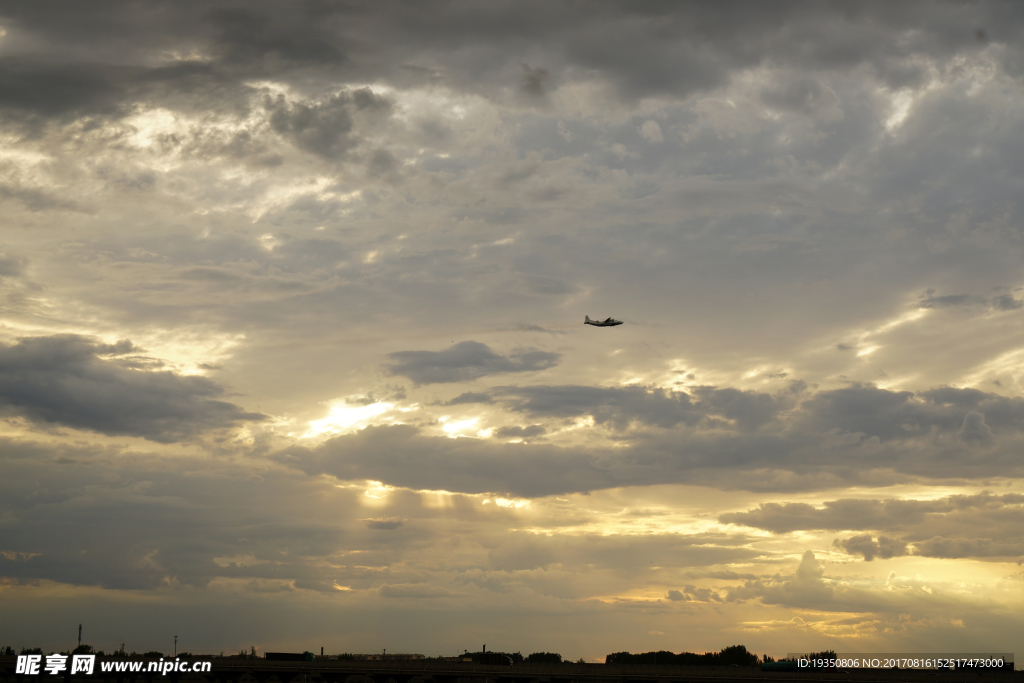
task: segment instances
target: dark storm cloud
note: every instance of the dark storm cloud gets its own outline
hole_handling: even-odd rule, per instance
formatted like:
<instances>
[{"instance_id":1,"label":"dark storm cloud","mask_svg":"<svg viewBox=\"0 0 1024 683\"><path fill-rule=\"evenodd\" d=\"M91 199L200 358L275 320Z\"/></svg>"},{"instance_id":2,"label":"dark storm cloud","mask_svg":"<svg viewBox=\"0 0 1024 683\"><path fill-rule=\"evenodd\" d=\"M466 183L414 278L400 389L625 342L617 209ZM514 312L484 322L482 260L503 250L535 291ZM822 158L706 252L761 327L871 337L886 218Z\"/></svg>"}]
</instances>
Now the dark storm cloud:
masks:
<instances>
[{"instance_id":1,"label":"dark storm cloud","mask_svg":"<svg viewBox=\"0 0 1024 683\"><path fill-rule=\"evenodd\" d=\"M786 472L793 468L804 470L834 465L831 459L826 462L818 453L796 456L784 450L789 446L777 437L712 433L706 436L690 436L666 430L659 440L638 436L639 444L622 448L593 448L557 446L542 442L507 443L493 439L427 437L416 426L371 426L352 434L335 437L314 448L290 447L270 457L313 476L326 473L344 480L371 479L402 487L475 493L500 493L529 498L599 490L623 486L702 482L730 487L776 490L819 485L786 476L776 478L747 472L771 467ZM842 474L856 478L866 474L860 471ZM829 458L850 456L831 452Z\"/></svg>"},{"instance_id":2,"label":"dark storm cloud","mask_svg":"<svg viewBox=\"0 0 1024 683\"><path fill-rule=\"evenodd\" d=\"M844 431L888 438L906 435L905 424L917 424L916 420L911 419L919 416L921 412L913 401L914 392L895 392L878 388L872 385L856 385L851 387L822 393L807 401L803 407L809 419L818 423L821 429L836 427ZM923 428L918 426L918 432Z\"/></svg>"},{"instance_id":3,"label":"dark storm cloud","mask_svg":"<svg viewBox=\"0 0 1024 683\"><path fill-rule=\"evenodd\" d=\"M390 109L388 102L368 89L364 88L348 92L339 93L322 102L314 103L290 103L282 96L265 99L264 106L268 112L271 128L288 139L300 149L327 159L338 159L358 145L359 139L353 132L353 113L366 110L383 115ZM371 157L370 166L378 173L383 173L390 169L387 152L379 150Z\"/></svg>"},{"instance_id":4,"label":"dark storm cloud","mask_svg":"<svg viewBox=\"0 0 1024 683\"><path fill-rule=\"evenodd\" d=\"M908 548L908 541L881 536L874 540L867 534L834 541L834 546L852 555L861 555L865 561L871 561L876 557L883 559L911 555L945 559L960 559L967 558L998 561L1015 560L1019 563L1024 556L1024 538L994 540L987 537L965 537L949 538L938 536L914 542L913 548Z\"/></svg>"},{"instance_id":5,"label":"dark storm cloud","mask_svg":"<svg viewBox=\"0 0 1024 683\"><path fill-rule=\"evenodd\" d=\"M920 308L944 308L982 302L979 298L968 295L954 295L936 296L929 294L921 299L918 304Z\"/></svg>"},{"instance_id":6,"label":"dark storm cloud","mask_svg":"<svg viewBox=\"0 0 1024 683\"><path fill-rule=\"evenodd\" d=\"M278 582L305 581L311 586L337 579L354 581L357 587L368 587L375 580L351 566L313 566L306 559L336 554L346 534L345 523L324 520L323 500L314 502L317 485L303 478L254 476L252 468L218 464L205 455L194 457L179 455L164 461L155 455L125 452L113 447L44 444L0 438L0 462L6 475L0 482L0 516L7 520L0 552L0 575L22 580L49 580L72 585L135 590L174 585L205 587L215 578ZM346 522L355 521L358 503L331 495L332 513ZM353 525L356 536L381 534ZM368 540L366 563L371 563L375 544Z\"/></svg>"},{"instance_id":7,"label":"dark storm cloud","mask_svg":"<svg viewBox=\"0 0 1024 683\"><path fill-rule=\"evenodd\" d=\"M1012 541L996 540L986 537L949 538L935 537L922 541L915 542L915 554L929 557L954 559L959 558L994 558L1015 559L1020 563L1024 557L1024 536ZM979 529L979 535L987 532Z\"/></svg>"},{"instance_id":8,"label":"dark storm cloud","mask_svg":"<svg viewBox=\"0 0 1024 683\"><path fill-rule=\"evenodd\" d=\"M205 16L213 30L214 36L212 43L213 50L224 62L242 67L246 70L272 70L300 65L329 66L335 67L344 63L347 58L338 35L326 29L322 21L333 13L320 11L326 8L315 3L299 3L282 12L269 5L244 7L227 5L210 9Z\"/></svg>"},{"instance_id":9,"label":"dark storm cloud","mask_svg":"<svg viewBox=\"0 0 1024 683\"><path fill-rule=\"evenodd\" d=\"M881 535L876 540L869 534L865 534L834 541L835 546L850 554L861 554L866 561L872 561L876 556L885 559L907 555L907 542Z\"/></svg>"},{"instance_id":10,"label":"dark storm cloud","mask_svg":"<svg viewBox=\"0 0 1024 683\"><path fill-rule=\"evenodd\" d=\"M574 418L589 415L599 424L607 424L618 429L624 429L633 421L664 427L672 427L681 423L695 424L703 417L703 413L696 409L688 394L659 389L649 390L644 387L629 387L607 388L587 386L569 385L562 386L500 387L495 392L504 396L513 410L524 413L532 417Z\"/></svg>"},{"instance_id":11,"label":"dark storm cloud","mask_svg":"<svg viewBox=\"0 0 1024 683\"><path fill-rule=\"evenodd\" d=\"M991 301L991 305L998 310L1004 311L1019 310L1020 308L1024 308L1024 301L1017 299L1012 295L1008 294L1005 294L994 297Z\"/></svg>"},{"instance_id":12,"label":"dark storm cloud","mask_svg":"<svg viewBox=\"0 0 1024 683\"><path fill-rule=\"evenodd\" d=\"M141 72L125 75L123 64L152 64L153 54L201 52L206 60L201 66L239 84L247 79L296 75L298 81L391 81L396 85L443 79L448 86L492 94L515 84L531 98L544 97L548 72L601 78L627 99L664 95L682 97L728 83L735 71L764 63L848 71L865 64L886 86L897 88L920 84L927 76L921 59L947 60L982 49L972 26L991 26L990 39L1006 46L1008 64L1019 58L1015 45L1022 21L1019 11L1004 3L861 3L837 6L829 3L659 3L598 2L579 7L536 2L461 3L440 1L414 6L401 3L211 3L200 10L174 2L142 7L126 2L90 4L90 11L45 11L16 3L4 7L5 26L23 52L0 69L7 106L47 117L77 112L109 113L137 95L133 86L146 78ZM797 79L765 90L766 101L802 113L817 111L830 96L813 80ZM546 45L544 67L524 65L523 44ZM54 57L48 64L34 58L34 51L46 49Z\"/></svg>"},{"instance_id":13,"label":"dark storm cloud","mask_svg":"<svg viewBox=\"0 0 1024 683\"><path fill-rule=\"evenodd\" d=\"M24 273L27 262L25 258L6 253L0 253L0 277L16 277L20 276Z\"/></svg>"},{"instance_id":14,"label":"dark storm cloud","mask_svg":"<svg viewBox=\"0 0 1024 683\"><path fill-rule=\"evenodd\" d=\"M984 493L975 495L964 495L926 501L893 499L882 500L868 499L845 499L825 502L820 509L805 503L763 504L756 509L745 512L723 514L719 518L720 522L754 527L777 533L785 533L798 530L903 530L921 524L931 515L941 516L950 513L996 513L1003 517L1010 514L1015 518L1021 514L1020 505L1024 504L1024 495L1010 493L1000 496Z\"/></svg>"},{"instance_id":15,"label":"dark storm cloud","mask_svg":"<svg viewBox=\"0 0 1024 683\"><path fill-rule=\"evenodd\" d=\"M722 602L722 599L718 592L712 589L704 587L698 587L691 584L686 584L682 590L672 590L668 591L666 598L672 601L711 602Z\"/></svg>"},{"instance_id":16,"label":"dark storm cloud","mask_svg":"<svg viewBox=\"0 0 1024 683\"><path fill-rule=\"evenodd\" d=\"M935 500L847 500L828 501L820 508L801 503L764 504L749 512L721 514L719 521L764 529L778 534L799 530L868 530L888 532L860 534L834 541L834 546L852 555L861 555L867 562L877 558L886 559L910 554L940 558L1015 558L1024 554L1024 496L1017 494L994 495L989 492L972 495L957 495Z\"/></svg>"},{"instance_id":17,"label":"dark storm cloud","mask_svg":"<svg viewBox=\"0 0 1024 683\"><path fill-rule=\"evenodd\" d=\"M986 423L984 415L972 411L965 416L963 424L957 435L962 441L972 444L987 446L992 444L994 440L993 433Z\"/></svg>"},{"instance_id":18,"label":"dark storm cloud","mask_svg":"<svg viewBox=\"0 0 1024 683\"><path fill-rule=\"evenodd\" d=\"M404 521L397 519L389 519L384 518L380 519L371 519L363 520L367 528L378 530L395 530L404 525Z\"/></svg>"},{"instance_id":19,"label":"dark storm cloud","mask_svg":"<svg viewBox=\"0 0 1024 683\"><path fill-rule=\"evenodd\" d=\"M557 364L561 354L536 350L524 350L505 355L496 354L486 344L465 340L443 351L402 351L389 354L389 358L396 362L387 366L391 374L405 376L419 385L473 380L490 374L529 372L547 369Z\"/></svg>"},{"instance_id":20,"label":"dark storm cloud","mask_svg":"<svg viewBox=\"0 0 1024 683\"><path fill-rule=\"evenodd\" d=\"M329 473L344 479L374 479L394 485L478 493L503 492L529 497L631 485L682 482L764 491L804 490L841 484L884 485L921 480L1014 475L1022 470L1016 450L1021 441L1022 401L974 390L942 388L920 393L893 392L864 385L806 395L785 390L778 395L697 386L689 393L646 387L539 386L493 388L489 394L551 434L560 425L586 417L616 431L631 429L629 446L608 450L533 443L507 444L488 439L454 439L426 436L413 426L375 427L333 439L315 448L286 449L274 457L309 474ZM720 521L758 526L779 532L807 528L866 530L888 529L895 519L914 520L929 512L925 503L901 501L833 501L820 510L804 504L766 506L763 510L725 515ZM523 438L529 428L509 429L498 424L495 435ZM434 356L427 356L426 370L447 377L452 369L434 367ZM952 503L928 503L940 512ZM985 423L971 416L985 410Z\"/></svg>"},{"instance_id":21,"label":"dark storm cloud","mask_svg":"<svg viewBox=\"0 0 1024 683\"><path fill-rule=\"evenodd\" d=\"M111 113L119 108L126 93L123 81L130 70L103 65L75 63L55 64L29 59L7 56L0 58L0 109L45 117L60 116L71 113L81 115L100 113Z\"/></svg>"},{"instance_id":22,"label":"dark storm cloud","mask_svg":"<svg viewBox=\"0 0 1024 683\"><path fill-rule=\"evenodd\" d=\"M189 439L206 430L232 426L246 420L262 420L266 416L245 412L236 405L217 399L225 393L222 387L207 378L182 376L168 372L138 371L139 362L130 358L103 358L113 354L127 354L134 348L127 342L111 345L96 344L85 338L73 335L56 335L49 337L23 338L13 345L0 347L0 407L8 414L21 415L34 422L51 423L113 435L132 435L163 443Z\"/></svg>"},{"instance_id":23,"label":"dark storm cloud","mask_svg":"<svg viewBox=\"0 0 1024 683\"><path fill-rule=\"evenodd\" d=\"M771 395L728 388L698 387L693 390L693 395L657 388L634 386L608 388L572 385L557 386L499 387L494 392L505 399L513 410L535 417L567 418L588 415L598 423L622 430L634 422L671 429L679 424L695 425L701 422L730 420L743 430L752 430L768 422L789 402Z\"/></svg>"},{"instance_id":24,"label":"dark storm cloud","mask_svg":"<svg viewBox=\"0 0 1024 683\"><path fill-rule=\"evenodd\" d=\"M729 513L718 516L721 523L736 524L764 529L776 533L785 533L797 530L812 529L838 530L899 528L903 525L918 522L929 512L940 512L954 509L950 503L894 500L865 500L848 499L825 502L823 509L804 503L767 503L747 512Z\"/></svg>"},{"instance_id":25,"label":"dark storm cloud","mask_svg":"<svg viewBox=\"0 0 1024 683\"><path fill-rule=\"evenodd\" d=\"M531 425L526 427L514 426L503 427L496 430L494 435L499 437L524 438L528 438L545 434L547 430L542 425Z\"/></svg>"},{"instance_id":26,"label":"dark storm cloud","mask_svg":"<svg viewBox=\"0 0 1024 683\"><path fill-rule=\"evenodd\" d=\"M27 7L6 6L1 13L9 36L17 35L18 52L0 57L0 108L41 119L75 116L122 116L137 102L156 101L180 105L201 100L208 110L241 105L237 98L245 80L309 67L334 68L346 61L343 36L326 28L325 19L338 13L324 10L318 3L301 3L288 8L271 5L240 7L231 2L213 3L199 12L174 3L156 3L143 7L127 2L94 3L86 12L64 7L58 12ZM181 54L204 52L209 59L182 59ZM154 56L165 63L154 65ZM178 59L167 59L174 52Z\"/></svg>"},{"instance_id":27,"label":"dark storm cloud","mask_svg":"<svg viewBox=\"0 0 1024 683\"><path fill-rule=\"evenodd\" d=\"M540 67L532 67L524 63L522 66L524 73L521 86L524 93L533 98L538 99L545 99L546 93L544 83L549 77L549 73L547 69Z\"/></svg>"},{"instance_id":28,"label":"dark storm cloud","mask_svg":"<svg viewBox=\"0 0 1024 683\"><path fill-rule=\"evenodd\" d=\"M245 112L247 95L253 92L249 87L220 73L209 63L194 61L160 66L93 63L79 59L60 61L53 54L44 58L33 54L0 57L0 111L4 111L10 124L18 124L32 136L40 135L48 121L67 123L77 119L83 122L87 131L101 127L106 120L117 119L131 114L135 105L165 106L176 110L205 112L226 110L241 115Z\"/></svg>"},{"instance_id":29,"label":"dark storm cloud","mask_svg":"<svg viewBox=\"0 0 1024 683\"><path fill-rule=\"evenodd\" d=\"M806 426L824 430L831 428L885 440L905 438L926 434L933 428L946 432L957 431L966 442L987 443L994 439L992 428L1018 432L1024 424L1024 399L1005 397L968 388L943 387L915 393L906 391L896 392L865 384L855 384L846 388L819 393L801 405L802 419Z\"/></svg>"},{"instance_id":30,"label":"dark storm cloud","mask_svg":"<svg viewBox=\"0 0 1024 683\"><path fill-rule=\"evenodd\" d=\"M609 488L621 477L629 478L626 472L617 475L606 466L599 465L592 454L576 449L564 449L551 446L519 444L502 444L475 439L454 439L422 436L416 427L400 426L368 427L355 434L336 437L313 449L292 446L272 456L275 460L313 475L327 473L344 480L371 479L413 489L444 490L468 493L486 493L495 492L532 497Z\"/></svg>"},{"instance_id":31,"label":"dark storm cloud","mask_svg":"<svg viewBox=\"0 0 1024 683\"><path fill-rule=\"evenodd\" d=\"M421 36L410 35L413 24L400 14L394 17L403 37L427 48L426 42L454 41L476 47L488 55L527 35L542 44L557 37L560 45L558 66L604 77L628 98L668 94L681 96L727 83L733 71L769 60L777 64L795 64L842 70L865 64L890 87L903 87L920 82L926 75L918 60L921 55L942 59L979 48L971 25L1001 23L1009 43L1021 24L1020 15L1006 5L993 3L969 8L949 2L940 6L903 3L897 8L883 4L865 3L839 8L830 4L776 3L769 7L757 2L709 5L705 3L630 3L608 2L588 4L586 13L577 13L569 6L555 7L525 3L474 5L436 5L434 9L459 7L461 11L457 18L442 10L415 23ZM909 34L914 37L896 42L892 36ZM447 63L448 70L466 66ZM795 99L807 99L798 89Z\"/></svg>"}]
</instances>

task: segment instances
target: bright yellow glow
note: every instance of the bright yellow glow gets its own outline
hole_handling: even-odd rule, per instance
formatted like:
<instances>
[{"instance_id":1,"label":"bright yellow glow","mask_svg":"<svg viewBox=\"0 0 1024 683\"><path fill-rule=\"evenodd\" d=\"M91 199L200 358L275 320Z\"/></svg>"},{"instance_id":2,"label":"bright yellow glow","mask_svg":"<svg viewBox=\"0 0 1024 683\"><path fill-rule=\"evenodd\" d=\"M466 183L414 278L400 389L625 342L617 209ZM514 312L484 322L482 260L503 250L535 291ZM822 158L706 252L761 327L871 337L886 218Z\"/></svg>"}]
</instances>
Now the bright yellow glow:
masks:
<instances>
[{"instance_id":1,"label":"bright yellow glow","mask_svg":"<svg viewBox=\"0 0 1024 683\"><path fill-rule=\"evenodd\" d=\"M394 408L394 403L380 402L364 405L350 405L343 399L332 402L327 416L321 419L310 421L308 430L303 434L301 438L313 438L328 434L338 434L357 431L373 423L374 419L379 417Z\"/></svg>"},{"instance_id":2,"label":"bright yellow glow","mask_svg":"<svg viewBox=\"0 0 1024 683\"><path fill-rule=\"evenodd\" d=\"M989 384L993 378L1011 376L1018 385L1024 377L1024 348L1019 348L1001 354L995 358L979 365L963 379L963 385L972 387L984 384Z\"/></svg>"},{"instance_id":3,"label":"bright yellow glow","mask_svg":"<svg viewBox=\"0 0 1024 683\"><path fill-rule=\"evenodd\" d=\"M478 431L473 427L479 422L479 418L471 418L463 420L455 421L451 422L445 419L442 428L445 433L451 438L456 438L462 436L471 436L468 432L472 432L472 435L477 435Z\"/></svg>"},{"instance_id":4,"label":"bright yellow glow","mask_svg":"<svg viewBox=\"0 0 1024 683\"><path fill-rule=\"evenodd\" d=\"M885 131L893 133L902 126L908 117L915 101L919 99L928 92L941 85L938 79L933 78L926 86L915 91L910 89L904 89L891 94L890 101L891 113L884 123Z\"/></svg>"},{"instance_id":5,"label":"bright yellow glow","mask_svg":"<svg viewBox=\"0 0 1024 683\"><path fill-rule=\"evenodd\" d=\"M913 322L919 320L927 315L929 311L928 309L919 308L908 312L888 322L881 325L869 334L878 334L882 333L909 322Z\"/></svg>"},{"instance_id":6,"label":"bright yellow glow","mask_svg":"<svg viewBox=\"0 0 1024 683\"><path fill-rule=\"evenodd\" d=\"M876 381L875 383L878 388L889 390L897 390L915 380L919 377L918 373L909 374L897 377L891 377L884 380Z\"/></svg>"},{"instance_id":7,"label":"bright yellow glow","mask_svg":"<svg viewBox=\"0 0 1024 683\"><path fill-rule=\"evenodd\" d=\"M596 422L592 416L587 416L583 418L577 419L573 425L559 431L565 431L589 428L595 426Z\"/></svg>"},{"instance_id":8,"label":"bright yellow glow","mask_svg":"<svg viewBox=\"0 0 1024 683\"><path fill-rule=\"evenodd\" d=\"M219 364L229 359L234 355L234 351L246 338L245 334L228 334L197 328L176 330L156 329L146 330L140 333L123 334L117 338L130 338L136 346L146 349L147 354L161 359L179 374L190 375L205 375L209 371L199 365Z\"/></svg>"},{"instance_id":9,"label":"bright yellow glow","mask_svg":"<svg viewBox=\"0 0 1024 683\"><path fill-rule=\"evenodd\" d=\"M335 184L337 179L326 176L316 176L300 178L290 183L277 183L266 190L247 212L252 219L254 223L269 211L290 204L300 197L311 195L322 201L332 200L344 203L349 203L361 198L361 191L342 193L328 191L327 188Z\"/></svg>"},{"instance_id":10,"label":"bright yellow glow","mask_svg":"<svg viewBox=\"0 0 1024 683\"><path fill-rule=\"evenodd\" d=\"M901 126L907 117L914 100L912 92L908 90L904 90L895 94L891 99L892 112L884 124L887 131L891 133Z\"/></svg>"},{"instance_id":11,"label":"bright yellow glow","mask_svg":"<svg viewBox=\"0 0 1024 683\"><path fill-rule=\"evenodd\" d=\"M518 509L530 507L531 503L529 500L521 499L516 499L496 498L492 500L490 499L483 500L484 504L492 502L498 506L504 508L511 508Z\"/></svg>"},{"instance_id":12,"label":"bright yellow glow","mask_svg":"<svg viewBox=\"0 0 1024 683\"><path fill-rule=\"evenodd\" d=\"M874 337L881 335L907 323L918 321L929 314L930 309L917 308L902 314L882 323L875 328L866 330L862 329L842 336L848 339L855 340L858 348L858 356L868 355L882 346L870 340ZM817 352L833 352L835 348L834 339L830 336L829 341L816 349Z\"/></svg>"},{"instance_id":13,"label":"bright yellow glow","mask_svg":"<svg viewBox=\"0 0 1024 683\"><path fill-rule=\"evenodd\" d=\"M466 119L471 113L483 110L492 110L492 106L483 98L470 95L462 95L446 89L437 88L414 90L394 90L385 86L375 85L371 87L387 94L398 103L394 114L397 119L407 122L422 116L440 116L461 121Z\"/></svg>"},{"instance_id":14,"label":"bright yellow glow","mask_svg":"<svg viewBox=\"0 0 1024 683\"><path fill-rule=\"evenodd\" d=\"M189 124L173 112L162 108L144 109L131 116L127 117L124 121L136 130L128 140L138 148L150 148L155 146L163 136L174 135L187 140Z\"/></svg>"},{"instance_id":15,"label":"bright yellow glow","mask_svg":"<svg viewBox=\"0 0 1024 683\"><path fill-rule=\"evenodd\" d=\"M105 330L100 330L86 325L58 324L47 326L6 321L0 325L0 339L10 341L19 336L32 336L62 333L96 337L103 343L113 344L122 339L128 339L148 357L158 359L165 364L157 370L170 370L182 375L206 375L210 371L201 365L219 364L233 357L234 351L246 338L246 334L228 334L201 328L181 328L170 330L162 328ZM58 319L64 315L53 315Z\"/></svg>"},{"instance_id":16,"label":"bright yellow glow","mask_svg":"<svg viewBox=\"0 0 1024 683\"><path fill-rule=\"evenodd\" d=\"M451 492L440 490L424 490L419 492L423 506L429 509L447 509L454 506L453 495Z\"/></svg>"},{"instance_id":17,"label":"bright yellow glow","mask_svg":"<svg viewBox=\"0 0 1024 683\"><path fill-rule=\"evenodd\" d=\"M770 370L766 366L758 366L746 372L742 375L742 379L751 379Z\"/></svg>"},{"instance_id":18,"label":"bright yellow glow","mask_svg":"<svg viewBox=\"0 0 1024 683\"><path fill-rule=\"evenodd\" d=\"M16 143L20 140L16 136L0 136L0 160L9 160L17 162L21 164L39 164L45 162L50 161L51 157L42 153L31 150L20 150L16 148Z\"/></svg>"},{"instance_id":19,"label":"bright yellow glow","mask_svg":"<svg viewBox=\"0 0 1024 683\"><path fill-rule=\"evenodd\" d=\"M380 500L386 498L396 488L384 484L378 481L368 481L369 487L364 491L364 495L368 498Z\"/></svg>"},{"instance_id":20,"label":"bright yellow glow","mask_svg":"<svg viewBox=\"0 0 1024 683\"><path fill-rule=\"evenodd\" d=\"M240 444L245 447L250 448L255 445L255 437L252 431L249 427L243 427L237 430L235 438L235 442Z\"/></svg>"},{"instance_id":21,"label":"bright yellow glow","mask_svg":"<svg viewBox=\"0 0 1024 683\"><path fill-rule=\"evenodd\" d=\"M24 323L8 320L0 324L0 340L9 342L20 336L39 336L57 334L77 334L87 337L93 337L106 344L113 344L122 339L128 339L148 357L162 361L164 365L156 369L163 371L169 370L184 375L206 375L210 370L200 365L220 364L234 356L234 349L245 341L246 335L219 332L200 327L167 329L163 328L127 329L98 328L88 316L88 312L76 311L69 305L66 309L54 310L50 317L55 321L62 321L46 325ZM78 324L70 321L81 320Z\"/></svg>"}]
</instances>

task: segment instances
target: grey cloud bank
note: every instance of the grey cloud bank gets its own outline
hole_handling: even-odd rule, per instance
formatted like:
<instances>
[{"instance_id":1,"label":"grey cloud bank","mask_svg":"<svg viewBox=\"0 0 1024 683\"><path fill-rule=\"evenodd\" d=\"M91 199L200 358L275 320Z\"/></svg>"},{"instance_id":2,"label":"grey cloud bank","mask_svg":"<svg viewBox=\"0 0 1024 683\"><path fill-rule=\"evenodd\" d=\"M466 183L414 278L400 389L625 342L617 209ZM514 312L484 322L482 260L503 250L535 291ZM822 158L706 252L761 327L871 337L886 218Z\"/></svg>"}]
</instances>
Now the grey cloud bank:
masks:
<instances>
[{"instance_id":1,"label":"grey cloud bank","mask_svg":"<svg viewBox=\"0 0 1024 683\"><path fill-rule=\"evenodd\" d=\"M954 496L930 501L912 500L846 500L827 501L822 508L800 503L766 504L747 512L722 514L719 521L764 529L777 533L808 529L885 531L899 536L862 534L834 540L834 546L869 561L878 557L885 559L911 554L928 557L949 558L1008 559L1018 561L1024 554L1024 500L1020 494L982 494L967 496Z\"/></svg>"},{"instance_id":2,"label":"grey cloud bank","mask_svg":"<svg viewBox=\"0 0 1024 683\"><path fill-rule=\"evenodd\" d=\"M1017 401L973 390L937 389L915 394L859 385L849 388L813 393L799 401L788 388L779 396L700 386L691 394L639 387L601 389L597 387L497 387L495 395L532 419L547 418L550 426L500 427L495 435L508 438L542 436L585 416L619 436L616 448L594 445L520 444L430 436L411 425L369 427L356 434L336 437L315 448L287 448L272 457L311 474L326 472L344 479L365 477L400 486L476 493L493 492L532 497L624 486L696 482L753 490L799 490L820 486L824 481L871 484L890 478L890 482L955 480L978 476L1019 476L1021 466L1015 452L1021 442ZM927 510L909 503L871 508L866 500L827 504L828 515L806 504L770 505L761 512L769 530L877 528L882 519L909 520ZM756 526L754 512L722 516L721 521ZM990 408L991 422L1001 430L998 441L974 407ZM985 427L984 438L964 434L972 423ZM872 510L870 519L877 526L849 526ZM449 405L472 405L482 402L475 396L472 401L451 401Z\"/></svg>"},{"instance_id":3,"label":"grey cloud bank","mask_svg":"<svg viewBox=\"0 0 1024 683\"><path fill-rule=\"evenodd\" d=\"M203 377L184 377L169 371L142 371L148 363L144 356L130 356L136 349L126 340L115 345L96 344L72 334L49 337L25 338L0 350L0 409L42 423L50 423L112 435L132 435L164 443L192 438L207 430L232 426L243 421L265 419L264 415L244 411L236 405L216 399L225 393L222 387Z\"/></svg>"},{"instance_id":4,"label":"grey cloud bank","mask_svg":"<svg viewBox=\"0 0 1024 683\"><path fill-rule=\"evenodd\" d=\"M543 370L553 366L557 363L560 354L535 350L518 351L506 356L494 353L486 344L470 341L462 341L443 351L402 351L388 354L394 362L387 367L392 374L407 377L417 384L444 383L473 380L490 374L524 372Z\"/></svg>"}]
</instances>

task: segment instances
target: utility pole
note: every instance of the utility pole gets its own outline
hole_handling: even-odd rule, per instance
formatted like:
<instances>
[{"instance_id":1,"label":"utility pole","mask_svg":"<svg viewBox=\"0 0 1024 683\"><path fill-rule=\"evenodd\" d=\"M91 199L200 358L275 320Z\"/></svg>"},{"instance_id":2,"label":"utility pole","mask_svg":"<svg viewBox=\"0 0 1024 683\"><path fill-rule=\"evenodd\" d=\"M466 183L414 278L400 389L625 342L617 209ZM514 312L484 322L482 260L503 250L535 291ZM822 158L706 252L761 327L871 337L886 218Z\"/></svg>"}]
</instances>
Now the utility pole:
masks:
<instances>
[{"instance_id":1,"label":"utility pole","mask_svg":"<svg viewBox=\"0 0 1024 683\"><path fill-rule=\"evenodd\" d=\"M81 647L81 646L82 624L80 622L78 629L78 646Z\"/></svg>"},{"instance_id":2,"label":"utility pole","mask_svg":"<svg viewBox=\"0 0 1024 683\"><path fill-rule=\"evenodd\" d=\"M176 648L178 636L176 635L174 635L174 655L176 658Z\"/></svg>"}]
</instances>

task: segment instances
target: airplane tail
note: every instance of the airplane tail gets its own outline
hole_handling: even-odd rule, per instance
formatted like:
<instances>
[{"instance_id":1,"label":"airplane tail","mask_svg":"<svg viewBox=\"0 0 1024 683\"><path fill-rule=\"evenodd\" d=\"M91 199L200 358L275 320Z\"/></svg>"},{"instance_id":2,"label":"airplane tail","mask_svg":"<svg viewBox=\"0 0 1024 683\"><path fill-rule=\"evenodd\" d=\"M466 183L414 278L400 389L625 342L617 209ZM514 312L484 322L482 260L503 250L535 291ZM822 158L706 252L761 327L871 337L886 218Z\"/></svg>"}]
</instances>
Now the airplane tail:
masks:
<instances>
[{"instance_id":1,"label":"airplane tail","mask_svg":"<svg viewBox=\"0 0 1024 683\"><path fill-rule=\"evenodd\" d=\"M591 320L588 315L585 315L585 323L590 322L591 322Z\"/></svg>"}]
</instances>

